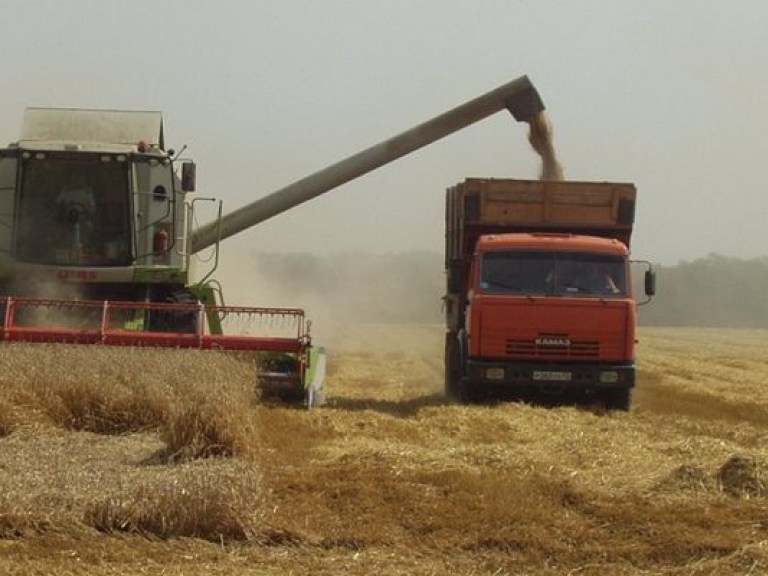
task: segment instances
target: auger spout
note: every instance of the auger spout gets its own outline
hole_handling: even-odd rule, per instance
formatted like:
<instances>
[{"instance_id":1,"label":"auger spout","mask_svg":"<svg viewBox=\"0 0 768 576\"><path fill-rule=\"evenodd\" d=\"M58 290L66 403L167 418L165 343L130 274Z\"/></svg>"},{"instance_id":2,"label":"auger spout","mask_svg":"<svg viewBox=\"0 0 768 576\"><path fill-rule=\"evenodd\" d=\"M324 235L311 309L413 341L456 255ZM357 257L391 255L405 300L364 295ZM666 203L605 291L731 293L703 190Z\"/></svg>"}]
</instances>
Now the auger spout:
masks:
<instances>
[{"instance_id":1,"label":"auger spout","mask_svg":"<svg viewBox=\"0 0 768 576\"><path fill-rule=\"evenodd\" d=\"M224 216L219 220L207 224L192 233L191 252L196 253L257 224L286 211L384 165L490 116L503 109L509 110L517 121L528 122L544 110L543 102L527 76L522 76L491 91L452 109L402 133L353 155L257 200Z\"/></svg>"}]
</instances>

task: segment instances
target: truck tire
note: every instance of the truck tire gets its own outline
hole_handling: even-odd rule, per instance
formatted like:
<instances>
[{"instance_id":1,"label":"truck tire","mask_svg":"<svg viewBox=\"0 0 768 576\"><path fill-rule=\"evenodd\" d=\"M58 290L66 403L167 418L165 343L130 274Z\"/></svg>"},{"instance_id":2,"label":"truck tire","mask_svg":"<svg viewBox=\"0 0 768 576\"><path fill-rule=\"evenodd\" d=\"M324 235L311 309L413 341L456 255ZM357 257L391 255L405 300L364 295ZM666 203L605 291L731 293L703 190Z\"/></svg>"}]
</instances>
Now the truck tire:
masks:
<instances>
[{"instance_id":1,"label":"truck tire","mask_svg":"<svg viewBox=\"0 0 768 576\"><path fill-rule=\"evenodd\" d=\"M608 410L617 411L629 411L631 407L631 396L632 390L629 388L623 388L619 389L609 389L604 391L604 398L605 406Z\"/></svg>"},{"instance_id":2,"label":"truck tire","mask_svg":"<svg viewBox=\"0 0 768 576\"><path fill-rule=\"evenodd\" d=\"M468 403L468 396L466 387L462 381L461 375L461 359L457 336L454 332L446 332L445 349L445 395L451 402Z\"/></svg>"}]
</instances>

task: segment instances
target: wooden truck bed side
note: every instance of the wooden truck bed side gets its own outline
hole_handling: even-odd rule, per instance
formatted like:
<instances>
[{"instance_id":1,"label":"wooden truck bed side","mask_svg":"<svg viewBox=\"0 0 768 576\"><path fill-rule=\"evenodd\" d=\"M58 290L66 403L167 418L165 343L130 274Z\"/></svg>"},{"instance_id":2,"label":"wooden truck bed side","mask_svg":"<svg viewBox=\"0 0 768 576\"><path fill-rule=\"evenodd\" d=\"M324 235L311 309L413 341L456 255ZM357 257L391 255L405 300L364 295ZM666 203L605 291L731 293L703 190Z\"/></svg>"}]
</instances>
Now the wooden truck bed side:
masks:
<instances>
[{"instance_id":1,"label":"wooden truck bed side","mask_svg":"<svg viewBox=\"0 0 768 576\"><path fill-rule=\"evenodd\" d=\"M469 178L448 190L446 202L446 262L465 258L471 255L478 236L483 234L517 232L563 232L617 238L629 246L634 219L636 191L634 184L601 182L543 181Z\"/></svg>"}]
</instances>

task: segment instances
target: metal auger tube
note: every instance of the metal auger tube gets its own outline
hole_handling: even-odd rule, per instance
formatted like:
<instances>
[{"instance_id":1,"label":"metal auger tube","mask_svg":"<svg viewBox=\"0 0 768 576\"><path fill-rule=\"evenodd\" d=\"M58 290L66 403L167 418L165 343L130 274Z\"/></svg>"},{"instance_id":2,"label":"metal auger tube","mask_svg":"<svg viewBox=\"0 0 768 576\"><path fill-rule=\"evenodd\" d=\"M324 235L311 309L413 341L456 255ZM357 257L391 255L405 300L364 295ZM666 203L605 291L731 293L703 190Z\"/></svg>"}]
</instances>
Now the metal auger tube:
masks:
<instances>
[{"instance_id":1,"label":"metal auger tube","mask_svg":"<svg viewBox=\"0 0 768 576\"><path fill-rule=\"evenodd\" d=\"M505 108L519 121L527 121L544 110L544 106L539 95L527 76L523 76L450 110L400 134L353 155L257 200L222 217L220 221L210 223L193 232L191 243L191 252L196 253L259 223L288 210L386 164L479 121Z\"/></svg>"}]
</instances>

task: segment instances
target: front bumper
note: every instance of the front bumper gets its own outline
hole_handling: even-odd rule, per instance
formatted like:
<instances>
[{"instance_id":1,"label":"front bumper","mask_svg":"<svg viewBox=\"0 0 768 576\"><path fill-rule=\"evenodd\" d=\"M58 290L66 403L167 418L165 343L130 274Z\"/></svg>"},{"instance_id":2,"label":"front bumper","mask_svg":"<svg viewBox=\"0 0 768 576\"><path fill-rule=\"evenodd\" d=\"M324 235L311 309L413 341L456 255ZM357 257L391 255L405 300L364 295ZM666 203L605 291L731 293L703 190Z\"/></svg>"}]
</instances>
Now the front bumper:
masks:
<instances>
[{"instance_id":1,"label":"front bumper","mask_svg":"<svg viewBox=\"0 0 768 576\"><path fill-rule=\"evenodd\" d=\"M534 388L558 390L578 390L627 389L635 386L635 364L618 364L534 363L479 360L470 359L467 363L465 381L470 384L497 386L513 388Z\"/></svg>"}]
</instances>

